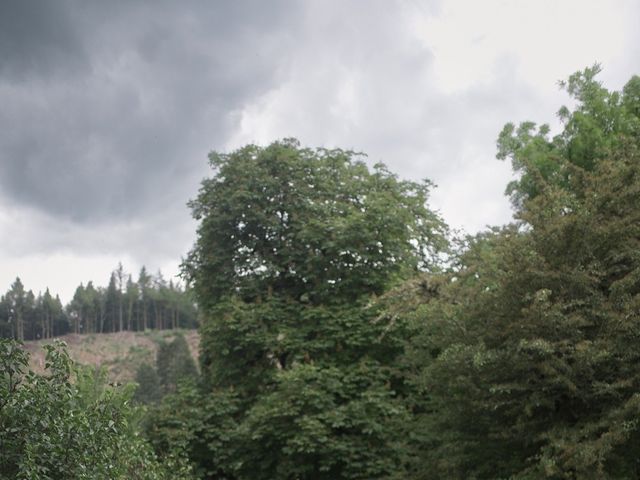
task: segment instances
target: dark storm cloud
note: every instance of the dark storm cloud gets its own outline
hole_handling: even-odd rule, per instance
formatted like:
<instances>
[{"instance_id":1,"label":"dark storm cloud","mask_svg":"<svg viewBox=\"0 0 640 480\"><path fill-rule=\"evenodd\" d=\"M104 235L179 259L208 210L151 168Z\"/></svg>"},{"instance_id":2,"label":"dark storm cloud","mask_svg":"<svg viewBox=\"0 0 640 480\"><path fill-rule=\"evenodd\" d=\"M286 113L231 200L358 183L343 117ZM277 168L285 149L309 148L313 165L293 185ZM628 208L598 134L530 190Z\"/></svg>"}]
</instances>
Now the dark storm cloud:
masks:
<instances>
[{"instance_id":1,"label":"dark storm cloud","mask_svg":"<svg viewBox=\"0 0 640 480\"><path fill-rule=\"evenodd\" d=\"M237 119L237 112L248 102L273 87L286 60L286 53L294 36L296 9L294 3L268 2L35 2L9 1L0 6L0 189L6 203L34 208L46 214L80 223L93 223L132 218L152 210L160 210L194 195L198 180L205 172L207 150L220 147Z\"/></svg>"},{"instance_id":2,"label":"dark storm cloud","mask_svg":"<svg viewBox=\"0 0 640 480\"><path fill-rule=\"evenodd\" d=\"M88 58L78 37L67 8L63 7L62 3L13 0L7 0L0 3L0 77L17 82L27 80L33 76L46 77L63 72L77 72L88 65Z\"/></svg>"}]
</instances>

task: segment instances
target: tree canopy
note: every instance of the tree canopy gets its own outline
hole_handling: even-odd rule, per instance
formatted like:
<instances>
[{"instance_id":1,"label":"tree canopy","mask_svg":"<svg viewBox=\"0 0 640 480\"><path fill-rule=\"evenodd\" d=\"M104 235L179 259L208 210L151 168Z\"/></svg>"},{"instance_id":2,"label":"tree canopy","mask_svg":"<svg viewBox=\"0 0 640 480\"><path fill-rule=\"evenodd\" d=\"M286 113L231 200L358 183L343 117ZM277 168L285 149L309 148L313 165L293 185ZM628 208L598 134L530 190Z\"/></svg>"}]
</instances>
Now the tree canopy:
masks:
<instances>
[{"instance_id":1,"label":"tree canopy","mask_svg":"<svg viewBox=\"0 0 640 480\"><path fill-rule=\"evenodd\" d=\"M299 478L384 478L400 468L402 455L396 425L409 415L399 396L402 382L394 372L393 363L402 351L402 332L377 320L381 311L372 301L392 286L422 270L436 271L447 244L446 229L439 216L426 206L430 184L401 181L380 164L369 170L361 155L350 151L302 148L296 140L284 140L265 147L247 146L229 154L211 154L210 160L216 174L203 182L198 198L191 203L196 218L200 220L197 242L185 263L185 271L194 288L204 317L201 330L202 398L187 387L163 401L149 427L153 440L161 448L186 442L204 477L265 480ZM190 414L199 410L205 424L195 425L175 407L181 394ZM176 414L188 432L176 438L171 419Z\"/></svg>"},{"instance_id":2,"label":"tree canopy","mask_svg":"<svg viewBox=\"0 0 640 480\"><path fill-rule=\"evenodd\" d=\"M582 187L571 180L575 169L594 171L599 162L608 156L626 140L640 136L640 77L633 76L620 92L607 90L596 78L601 69L599 64L570 75L568 80L560 83L577 105L571 110L565 106L560 108L558 115L563 125L563 130L551 138L548 123L538 126L533 122L528 121L520 123L517 128L513 123L506 124L499 136L497 158L510 159L514 170L520 176L510 184L506 189L516 207L521 209L524 201L531 199L542 193L546 185L551 183L579 194Z\"/></svg>"},{"instance_id":3,"label":"tree canopy","mask_svg":"<svg viewBox=\"0 0 640 480\"><path fill-rule=\"evenodd\" d=\"M409 316L421 326L419 335L413 337L406 359L415 375L412 382L420 393L413 400L420 413L412 433L421 437L415 478L558 478L629 479L639 477L637 460L640 444L638 425L640 374L636 343L640 321L640 140L637 108L638 78L634 76L621 93L607 91L593 78L598 69L588 69L571 77L567 86L578 102L574 111L561 110L566 129L551 142L522 130L514 137L501 135L500 143L512 142L511 154L521 177L512 187L519 220L515 224L474 237L460 257L457 268L439 281L438 296L426 299Z\"/></svg>"},{"instance_id":4,"label":"tree canopy","mask_svg":"<svg viewBox=\"0 0 640 480\"><path fill-rule=\"evenodd\" d=\"M426 207L430 185L428 181L420 183L399 180L380 163L371 171L363 161L363 155L351 151L302 148L296 140L284 140L265 147L250 145L228 154L212 153L209 158L216 175L203 181L199 196L190 204L195 218L200 221L197 241L185 263L185 271L196 290L201 307L213 305L225 296L238 295L244 299L254 299L272 292L284 293L297 300L303 297L312 303L355 299L364 294L380 293L393 282L419 269L434 267L438 260L437 255L445 246L445 227L439 217Z\"/></svg>"}]
</instances>

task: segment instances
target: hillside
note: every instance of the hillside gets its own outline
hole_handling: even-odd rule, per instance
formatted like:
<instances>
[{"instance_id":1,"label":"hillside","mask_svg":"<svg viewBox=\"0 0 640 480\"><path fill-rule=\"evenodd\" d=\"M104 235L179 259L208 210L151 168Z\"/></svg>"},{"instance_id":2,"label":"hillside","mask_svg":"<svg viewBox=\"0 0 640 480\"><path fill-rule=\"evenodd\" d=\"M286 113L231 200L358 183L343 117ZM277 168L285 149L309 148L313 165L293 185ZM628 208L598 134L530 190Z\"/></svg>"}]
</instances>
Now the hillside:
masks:
<instances>
[{"instance_id":1,"label":"hillside","mask_svg":"<svg viewBox=\"0 0 640 480\"><path fill-rule=\"evenodd\" d=\"M180 332L184 335L193 356L197 363L199 340L199 335L197 330L149 330L145 332L124 332L85 335L71 334L56 338L66 342L71 357L80 364L106 367L111 381L125 383L133 379L138 366L145 362L153 365L159 345L164 341L171 341L175 334ZM41 373L44 369L44 344L51 343L53 339L25 342L25 347L29 351L31 368Z\"/></svg>"}]
</instances>

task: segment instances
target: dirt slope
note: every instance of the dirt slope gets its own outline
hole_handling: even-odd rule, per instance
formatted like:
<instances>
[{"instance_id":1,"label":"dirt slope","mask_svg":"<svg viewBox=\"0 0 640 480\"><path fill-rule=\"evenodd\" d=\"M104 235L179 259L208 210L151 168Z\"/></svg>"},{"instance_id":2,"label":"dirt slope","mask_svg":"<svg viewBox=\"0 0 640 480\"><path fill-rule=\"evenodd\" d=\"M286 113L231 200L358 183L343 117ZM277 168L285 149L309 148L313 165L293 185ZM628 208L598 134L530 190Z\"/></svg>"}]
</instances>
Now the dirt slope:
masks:
<instances>
[{"instance_id":1,"label":"dirt slope","mask_svg":"<svg viewBox=\"0 0 640 480\"><path fill-rule=\"evenodd\" d=\"M111 381L125 383L135 377L136 370L141 363L148 363L154 365L159 344L163 341L170 341L177 331L171 330L149 330L145 332L124 332L80 335L72 334L55 338L66 342L71 357L79 363L98 367L103 366L107 368ZM30 354L30 364L35 371L42 372L44 368L44 350L41 346L54 340L45 340L25 342L25 346ZM196 361L198 356L199 336L196 330L178 330L184 335L193 356Z\"/></svg>"}]
</instances>

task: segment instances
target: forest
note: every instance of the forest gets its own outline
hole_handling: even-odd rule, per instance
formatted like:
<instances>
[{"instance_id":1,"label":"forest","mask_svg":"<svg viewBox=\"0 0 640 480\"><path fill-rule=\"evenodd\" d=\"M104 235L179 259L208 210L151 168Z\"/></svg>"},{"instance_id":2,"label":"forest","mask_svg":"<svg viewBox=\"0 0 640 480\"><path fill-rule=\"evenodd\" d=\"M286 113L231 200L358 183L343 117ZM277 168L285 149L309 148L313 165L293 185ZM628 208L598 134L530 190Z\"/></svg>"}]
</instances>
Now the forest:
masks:
<instances>
[{"instance_id":1,"label":"forest","mask_svg":"<svg viewBox=\"0 0 640 480\"><path fill-rule=\"evenodd\" d=\"M83 332L193 325L190 297L197 303L201 336L199 368L184 366L191 373L163 380L163 395L133 399L137 385L114 386L70 361L63 344L48 345L49 373L27 372L25 353L14 340L0 339L0 473L5 478L64 478L270 480L375 479L636 479L640 477L640 199L640 77L633 76L620 91L607 90L598 80L599 65L572 74L562 85L572 104L559 110L561 132L530 122L506 125L497 137L497 159L510 162L516 175L505 191L513 203L514 222L458 238L428 204L432 183L402 180L381 163L369 168L362 153L338 149L306 148L293 138L209 155L212 172L189 205L198 224L195 243L182 264L189 291L144 280L124 282L115 272L106 291L83 286L64 310L49 294L35 299L17 282L3 298L4 311L15 315L16 298L33 306L22 315L24 330L4 326L3 335L22 339L61 333L63 328ZM166 378L173 366L159 355L156 375Z\"/></svg>"},{"instance_id":2,"label":"forest","mask_svg":"<svg viewBox=\"0 0 640 480\"><path fill-rule=\"evenodd\" d=\"M195 301L190 294L179 282L166 281L160 272L153 276L148 274L144 265L140 270L137 281L132 280L132 274L126 274L121 262L111 274L107 287L95 287L92 281L78 286L71 301L64 307L58 295L53 296L48 289L36 296L31 290L27 290L18 276L7 292L0 297L0 338L14 338L20 341L52 338L70 333L82 334L127 331L143 331L147 329L193 328L197 326L197 313Z\"/></svg>"}]
</instances>

